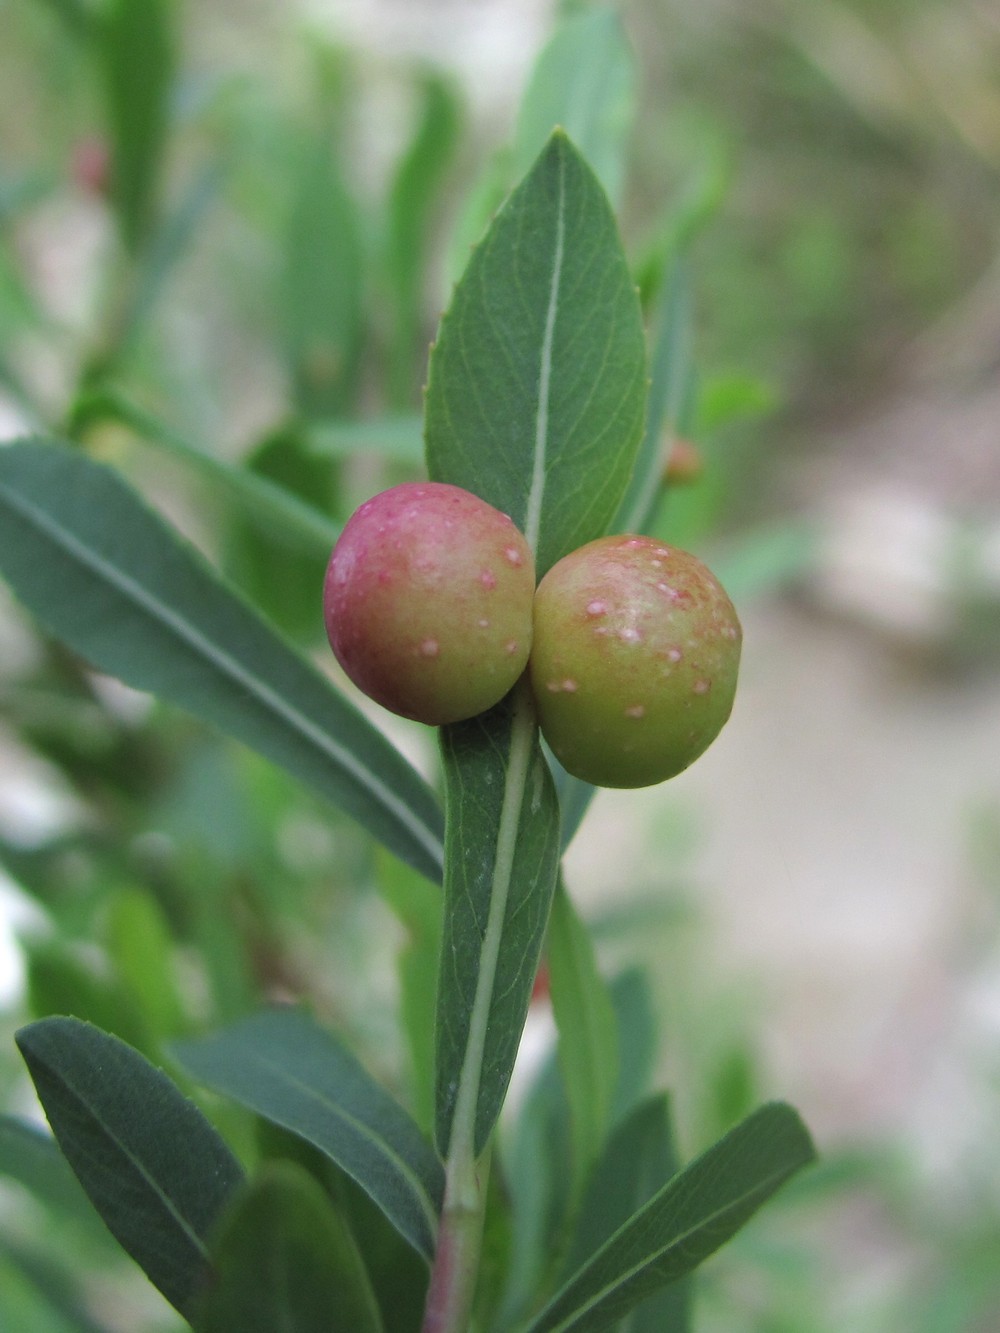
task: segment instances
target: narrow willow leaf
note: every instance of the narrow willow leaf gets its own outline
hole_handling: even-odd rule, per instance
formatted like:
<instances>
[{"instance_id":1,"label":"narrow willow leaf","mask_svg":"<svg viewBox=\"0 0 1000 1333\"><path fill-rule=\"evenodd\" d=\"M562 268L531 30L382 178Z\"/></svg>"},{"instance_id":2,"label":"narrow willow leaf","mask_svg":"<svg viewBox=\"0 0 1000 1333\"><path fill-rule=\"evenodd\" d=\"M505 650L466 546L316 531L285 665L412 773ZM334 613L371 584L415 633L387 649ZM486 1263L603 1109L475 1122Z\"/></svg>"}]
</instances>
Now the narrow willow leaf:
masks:
<instances>
[{"instance_id":1,"label":"narrow willow leaf","mask_svg":"<svg viewBox=\"0 0 1000 1333\"><path fill-rule=\"evenodd\" d=\"M420 1127L430 1133L434 1122L434 1024L444 901L439 890L396 859L381 854L376 861L376 887L406 931L408 938L400 950L397 963L400 995L400 1018L409 1051L410 1106Z\"/></svg>"},{"instance_id":2,"label":"narrow willow leaf","mask_svg":"<svg viewBox=\"0 0 1000 1333\"><path fill-rule=\"evenodd\" d=\"M570 1114L561 1075L553 1052L539 1070L511 1126L501 1126L501 1167L510 1202L511 1222L511 1247L502 1302L489 1333L509 1333L539 1302L539 1292L552 1290L557 1273L552 1271L562 1251L572 1163L570 1145Z\"/></svg>"},{"instance_id":3,"label":"narrow willow leaf","mask_svg":"<svg viewBox=\"0 0 1000 1333\"><path fill-rule=\"evenodd\" d=\"M418 83L421 106L414 134L397 166L388 198L387 236L384 268L394 308L394 317L389 354L389 401L402 406L413 403L418 386L417 371L424 354L421 335L426 293L423 284L428 271L427 256L430 224L443 179L454 156L459 128L459 105L449 82L436 73L427 73Z\"/></svg>"},{"instance_id":4,"label":"narrow willow leaf","mask_svg":"<svg viewBox=\"0 0 1000 1333\"><path fill-rule=\"evenodd\" d=\"M283 1333L383 1333L383 1326L365 1267L349 1227L331 1205L319 1184L303 1169L290 1162L271 1163L238 1194L225 1217L212 1247L213 1273L194 1322L198 1333L231 1333L235 1330L279 1330Z\"/></svg>"},{"instance_id":5,"label":"narrow willow leaf","mask_svg":"<svg viewBox=\"0 0 1000 1333\"><path fill-rule=\"evenodd\" d=\"M128 428L139 440L176 459L188 469L203 476L239 503L250 521L265 534L291 549L306 551L318 556L328 556L340 533L340 527L321 510L307 503L287 488L247 468L220 460L188 440L111 385L86 393L76 404L73 413L74 433L84 433L95 423L114 421Z\"/></svg>"},{"instance_id":6,"label":"narrow willow leaf","mask_svg":"<svg viewBox=\"0 0 1000 1333\"><path fill-rule=\"evenodd\" d=\"M341 459L360 454L376 456L381 459L423 468L422 418L418 415L393 414L385 416L359 420L331 421L325 420L308 423L304 428L304 444L320 456L333 459Z\"/></svg>"},{"instance_id":7,"label":"narrow willow leaf","mask_svg":"<svg viewBox=\"0 0 1000 1333\"><path fill-rule=\"evenodd\" d=\"M52 442L28 441L0 449L0 571L45 627L99 669L183 707L254 748L338 804L395 853L433 880L441 875L440 811L435 796L400 754L323 677L278 637L113 471Z\"/></svg>"},{"instance_id":8,"label":"narrow willow leaf","mask_svg":"<svg viewBox=\"0 0 1000 1333\"><path fill-rule=\"evenodd\" d=\"M599 972L591 940L561 881L557 886L547 936L551 999L558 1033L557 1054L569 1103L573 1156L573 1192L580 1190L604 1143L609 1126L618 1073L616 1015L609 992Z\"/></svg>"},{"instance_id":9,"label":"narrow willow leaf","mask_svg":"<svg viewBox=\"0 0 1000 1333\"><path fill-rule=\"evenodd\" d=\"M621 972L611 983L611 995L616 1017L618 1037L619 1068L613 1115L614 1122L627 1114L648 1092L656 1059L658 1026L648 975L642 968L634 967Z\"/></svg>"},{"instance_id":10,"label":"narrow willow leaf","mask_svg":"<svg viewBox=\"0 0 1000 1333\"><path fill-rule=\"evenodd\" d=\"M174 67L173 0L108 0L98 26L103 83L112 149L112 195L123 239L130 249L138 250L154 220L154 196L167 134L169 97Z\"/></svg>"},{"instance_id":11,"label":"narrow willow leaf","mask_svg":"<svg viewBox=\"0 0 1000 1333\"><path fill-rule=\"evenodd\" d=\"M565 21L538 57L521 104L515 142L514 168L518 176L526 172L556 126L564 129L593 168L614 206L620 201L625 170L625 154L634 119L636 102L634 61L618 16L613 10L597 7Z\"/></svg>"},{"instance_id":12,"label":"narrow willow leaf","mask_svg":"<svg viewBox=\"0 0 1000 1333\"><path fill-rule=\"evenodd\" d=\"M431 477L470 489L512 517L534 548L539 576L565 553L602 534L620 506L641 436L646 392L644 342L639 306L607 199L589 167L563 133L554 134L524 182L511 195L471 259L442 323L430 365L425 424L428 465Z\"/></svg>"},{"instance_id":13,"label":"narrow willow leaf","mask_svg":"<svg viewBox=\"0 0 1000 1333\"><path fill-rule=\"evenodd\" d=\"M98 1225L93 1208L50 1133L17 1117L4 1114L0 1116L0 1174L21 1184L42 1202L75 1220Z\"/></svg>"},{"instance_id":14,"label":"narrow willow leaf","mask_svg":"<svg viewBox=\"0 0 1000 1333\"><path fill-rule=\"evenodd\" d=\"M571 1273L588 1259L672 1178L679 1168L674 1144L668 1098L661 1093L642 1102L616 1127L589 1182L581 1207L565 1270ZM617 1325L617 1333L684 1333L688 1326L690 1280L682 1278L648 1297Z\"/></svg>"},{"instance_id":15,"label":"narrow willow leaf","mask_svg":"<svg viewBox=\"0 0 1000 1333\"><path fill-rule=\"evenodd\" d=\"M288 231L283 291L286 350L300 412L305 416L334 415L348 411L357 400L362 332L362 222L326 132L310 135L302 146Z\"/></svg>"},{"instance_id":16,"label":"narrow willow leaf","mask_svg":"<svg viewBox=\"0 0 1000 1333\"><path fill-rule=\"evenodd\" d=\"M443 1171L432 1149L406 1111L371 1077L357 1059L333 1036L298 1009L280 1009L262 1012L204 1039L178 1043L170 1049L187 1072L207 1086L235 1100L316 1147L350 1175L371 1196L402 1235L426 1258L433 1254L435 1230L443 1192Z\"/></svg>"},{"instance_id":17,"label":"narrow willow leaf","mask_svg":"<svg viewBox=\"0 0 1000 1333\"><path fill-rule=\"evenodd\" d=\"M24 1244L8 1232L0 1235L0 1261L5 1260L36 1294L46 1314L46 1330L56 1329L60 1333L109 1333L107 1326L96 1319L90 1310L81 1272L70 1265L51 1243L44 1247ZM2 1327L20 1332L23 1326L19 1316L9 1322L3 1322ZM7 1291L0 1298L0 1320L4 1320L4 1303ZM50 1322L55 1316L55 1324Z\"/></svg>"},{"instance_id":18,"label":"narrow willow leaf","mask_svg":"<svg viewBox=\"0 0 1000 1333\"><path fill-rule=\"evenodd\" d=\"M505 1097L529 1003L555 885L559 845L558 807L548 767L539 745L533 711L526 689L519 687L496 708L478 718L441 729L447 813L444 925L436 1032L436 1136L443 1157L448 1153L456 1118L465 1147L478 1156L485 1146Z\"/></svg>"},{"instance_id":19,"label":"narrow willow leaf","mask_svg":"<svg viewBox=\"0 0 1000 1333\"><path fill-rule=\"evenodd\" d=\"M108 952L131 1003L156 1041L160 1043L181 1033L186 1025L183 1003L174 969L173 940L166 915L152 894L140 889L127 888L116 893L106 907Z\"/></svg>"},{"instance_id":20,"label":"narrow willow leaf","mask_svg":"<svg viewBox=\"0 0 1000 1333\"><path fill-rule=\"evenodd\" d=\"M212 1126L167 1077L126 1044L90 1025L68 1018L51 1018L23 1027L15 1036L60 1147L108 1228L166 1298L187 1318L192 1312L195 1293L204 1276L208 1257L206 1239L231 1193L243 1179L240 1166Z\"/></svg>"},{"instance_id":21,"label":"narrow willow leaf","mask_svg":"<svg viewBox=\"0 0 1000 1333\"><path fill-rule=\"evenodd\" d=\"M674 437L683 428L682 411L690 399L689 388L693 373L690 290L686 269L681 260L672 266L662 290L653 319L649 399L644 435L630 483L614 525L616 531L647 533L663 490L665 464Z\"/></svg>"},{"instance_id":22,"label":"narrow willow leaf","mask_svg":"<svg viewBox=\"0 0 1000 1333\"><path fill-rule=\"evenodd\" d=\"M776 1102L760 1108L668 1183L583 1264L528 1327L525 1333L594 1333L609 1328L657 1290L685 1276L726 1242L791 1175L814 1159L814 1149L806 1129L792 1108Z\"/></svg>"}]
</instances>

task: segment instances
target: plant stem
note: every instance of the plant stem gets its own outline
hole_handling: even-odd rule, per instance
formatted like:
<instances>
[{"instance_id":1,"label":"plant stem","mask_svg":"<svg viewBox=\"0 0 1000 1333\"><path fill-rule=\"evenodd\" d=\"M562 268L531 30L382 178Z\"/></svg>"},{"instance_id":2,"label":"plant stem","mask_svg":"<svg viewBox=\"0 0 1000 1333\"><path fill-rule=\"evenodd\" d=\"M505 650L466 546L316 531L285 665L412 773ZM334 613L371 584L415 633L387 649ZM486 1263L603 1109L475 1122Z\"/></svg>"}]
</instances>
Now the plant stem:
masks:
<instances>
[{"instance_id":1,"label":"plant stem","mask_svg":"<svg viewBox=\"0 0 1000 1333\"><path fill-rule=\"evenodd\" d=\"M421 1333L467 1333L478 1274L490 1156L487 1148L478 1164L453 1156L449 1158L446 1180L446 1188L437 1247Z\"/></svg>"}]
</instances>

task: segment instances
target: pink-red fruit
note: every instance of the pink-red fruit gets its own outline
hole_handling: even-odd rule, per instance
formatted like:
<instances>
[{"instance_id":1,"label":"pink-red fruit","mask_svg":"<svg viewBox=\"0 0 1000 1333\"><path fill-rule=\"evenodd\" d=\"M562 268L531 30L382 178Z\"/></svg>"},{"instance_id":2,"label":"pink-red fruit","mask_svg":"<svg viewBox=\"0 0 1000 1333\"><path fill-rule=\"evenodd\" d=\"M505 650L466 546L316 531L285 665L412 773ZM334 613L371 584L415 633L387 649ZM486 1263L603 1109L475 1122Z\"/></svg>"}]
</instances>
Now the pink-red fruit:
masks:
<instances>
[{"instance_id":1,"label":"pink-red fruit","mask_svg":"<svg viewBox=\"0 0 1000 1333\"><path fill-rule=\"evenodd\" d=\"M470 718L499 702L523 672L531 646L534 564L530 546L510 518L471 493L444 483L422 482L397 485L362 504L346 525L332 553L324 584L324 616L331 647L347 675L366 695L396 713L434 726Z\"/></svg>"},{"instance_id":2,"label":"pink-red fruit","mask_svg":"<svg viewBox=\"0 0 1000 1333\"><path fill-rule=\"evenodd\" d=\"M625 535L599 539L569 554L548 571L536 591L530 672L540 725L553 752L568 772L595 785L626 788L652 785L678 774L704 752L729 717L734 698L742 638L740 623L730 600L711 572L692 555L652 539Z\"/></svg>"}]
</instances>

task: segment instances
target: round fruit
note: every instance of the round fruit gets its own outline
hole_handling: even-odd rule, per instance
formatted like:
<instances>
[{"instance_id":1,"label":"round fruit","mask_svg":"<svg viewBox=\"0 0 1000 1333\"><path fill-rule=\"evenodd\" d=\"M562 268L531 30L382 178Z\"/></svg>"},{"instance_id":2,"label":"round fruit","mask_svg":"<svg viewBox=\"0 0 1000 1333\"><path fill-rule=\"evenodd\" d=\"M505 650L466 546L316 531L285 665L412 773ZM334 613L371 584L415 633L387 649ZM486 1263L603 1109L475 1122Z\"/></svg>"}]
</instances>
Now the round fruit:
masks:
<instances>
[{"instance_id":1,"label":"round fruit","mask_svg":"<svg viewBox=\"0 0 1000 1333\"><path fill-rule=\"evenodd\" d=\"M650 538L624 535L599 539L569 554L549 570L536 591L530 672L540 725L553 752L569 773L601 787L636 787L654 784L678 774L704 752L729 717L735 692L742 636L738 617L726 593L710 571L692 555Z\"/></svg>"},{"instance_id":2,"label":"round fruit","mask_svg":"<svg viewBox=\"0 0 1000 1333\"><path fill-rule=\"evenodd\" d=\"M509 517L462 488L442 483L422 482L401 484L369 499L351 516L332 553L324 584L324 616L331 647L348 676L365 694L397 714L436 726L472 717L499 702L522 674L531 647L534 564L528 543Z\"/></svg>"}]
</instances>

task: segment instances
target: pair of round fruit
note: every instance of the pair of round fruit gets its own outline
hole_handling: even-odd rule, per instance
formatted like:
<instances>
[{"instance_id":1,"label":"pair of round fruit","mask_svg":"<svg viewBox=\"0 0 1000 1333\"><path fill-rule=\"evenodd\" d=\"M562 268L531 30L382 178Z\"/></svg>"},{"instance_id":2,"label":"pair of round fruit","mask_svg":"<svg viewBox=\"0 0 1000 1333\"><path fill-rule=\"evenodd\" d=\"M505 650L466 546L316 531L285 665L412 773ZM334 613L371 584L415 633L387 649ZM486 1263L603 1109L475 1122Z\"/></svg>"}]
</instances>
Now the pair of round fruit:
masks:
<instances>
[{"instance_id":1,"label":"pair of round fruit","mask_svg":"<svg viewBox=\"0 0 1000 1333\"><path fill-rule=\"evenodd\" d=\"M324 584L324 615L331 646L346 674L365 694L397 714L436 726L468 719L500 702L527 667L542 733L561 764L572 774L601 787L639 787L663 781L688 767L714 739L732 711L742 634L734 608L718 581L696 557L648 537L606 536L570 553L550 569L536 589L533 553L512 520L473 494L451 484L423 482L401 484L370 499L351 516L332 553Z\"/></svg>"}]
</instances>

